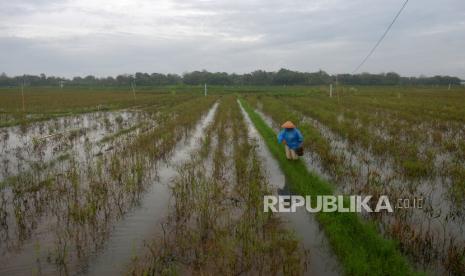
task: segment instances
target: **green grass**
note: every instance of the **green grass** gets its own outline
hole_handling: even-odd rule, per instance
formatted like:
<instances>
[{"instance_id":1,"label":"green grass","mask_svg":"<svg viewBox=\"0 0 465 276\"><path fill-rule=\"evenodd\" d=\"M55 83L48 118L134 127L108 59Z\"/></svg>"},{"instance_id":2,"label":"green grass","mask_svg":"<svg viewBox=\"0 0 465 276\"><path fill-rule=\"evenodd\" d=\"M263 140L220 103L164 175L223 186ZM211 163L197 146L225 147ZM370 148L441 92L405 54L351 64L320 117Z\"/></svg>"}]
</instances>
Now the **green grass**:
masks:
<instances>
[{"instance_id":1,"label":"green grass","mask_svg":"<svg viewBox=\"0 0 465 276\"><path fill-rule=\"evenodd\" d=\"M363 221L356 213L336 213L318 213L316 217L324 229L332 247L343 267L345 274L350 275L415 275L420 273L415 272L407 260L399 251L394 241L384 238L377 232L376 228L372 223ZM240 101L257 129L264 139L269 150L277 160L281 168L291 184L291 188L294 193L304 196L309 195L326 195L333 194L334 190L331 184L323 180L317 175L308 171L305 164L301 161L293 162L288 161L285 156L283 147L276 142L276 134L250 106L244 101Z\"/></svg>"}]
</instances>

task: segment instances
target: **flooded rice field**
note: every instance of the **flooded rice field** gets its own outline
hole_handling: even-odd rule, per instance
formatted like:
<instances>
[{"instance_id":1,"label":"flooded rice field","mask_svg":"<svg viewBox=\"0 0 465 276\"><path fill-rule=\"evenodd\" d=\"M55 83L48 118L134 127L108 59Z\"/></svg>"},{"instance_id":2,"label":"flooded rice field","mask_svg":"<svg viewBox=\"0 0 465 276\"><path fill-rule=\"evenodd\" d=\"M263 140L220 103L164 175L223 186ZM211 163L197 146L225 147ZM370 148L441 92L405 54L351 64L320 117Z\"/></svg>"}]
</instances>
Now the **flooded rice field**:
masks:
<instances>
[{"instance_id":1,"label":"flooded rice field","mask_svg":"<svg viewBox=\"0 0 465 276\"><path fill-rule=\"evenodd\" d=\"M304 136L304 155L298 164L318 178L305 180L305 185L312 186L321 182L333 184L335 194L387 196L393 204L404 199L421 200L421 208L400 208L391 213L362 213L350 218L342 225L355 233L373 228L374 237L366 237L401 253L380 250L388 263L405 257L407 269L433 275L463 275L465 267L465 250L464 121L445 115L426 115L423 121L418 119L418 112L401 110L389 100L371 101L357 94L332 100L320 95L243 95L179 96L173 93L159 96L148 103L111 110L98 110L0 127L0 275L217 275L349 275L364 274L366 267L380 266L380 271L396 271L378 264L359 264L355 257L342 254L349 246L328 221L333 218L308 213L302 208L294 212L272 213L263 211L265 195L296 195L296 178L289 174L289 163L283 166L281 145L278 154L269 144L274 143L282 122L290 120L297 124ZM272 134L267 137L248 109L249 105ZM364 244L368 252L379 252ZM438 108L429 105L430 114Z\"/></svg>"},{"instance_id":2,"label":"flooded rice field","mask_svg":"<svg viewBox=\"0 0 465 276\"><path fill-rule=\"evenodd\" d=\"M248 126L234 97L228 97L221 100L213 122L204 132L198 148L192 152L189 159L179 163L176 175L171 183L172 196L170 212L162 223L162 235L148 242L145 254L137 257L134 261L131 272L135 274L162 274L168 272L186 274L239 274L245 272L256 274L262 273L271 274L282 272L293 274L309 274L307 267L312 266L309 262L309 248L300 242L300 237L277 216L263 213L262 199L271 189L259 156L255 139L249 139Z\"/></svg>"},{"instance_id":3,"label":"flooded rice field","mask_svg":"<svg viewBox=\"0 0 465 276\"><path fill-rule=\"evenodd\" d=\"M111 275L124 274L130 259L143 249L144 242L157 232L161 230L162 219L168 215L169 205L169 200L171 196L169 186L172 179L176 174L176 164L186 162L190 156L191 151L198 147L203 133L206 128L212 121L219 103L215 103L204 117L197 124L192 134L179 142L171 156L165 161L158 163L156 169L156 176L151 181L152 183L137 208L125 217L125 219L116 225L110 238L103 250L95 256L96 260L92 263L83 272L89 275Z\"/></svg>"},{"instance_id":4,"label":"flooded rice field","mask_svg":"<svg viewBox=\"0 0 465 276\"><path fill-rule=\"evenodd\" d=\"M13 275L48 274L111 275L130 273L160 272L166 266L175 266L177 271L189 273L223 271L280 271L282 262L293 273L309 275L341 275L341 269L327 242L324 234L315 219L304 212L269 217L263 214L261 198L265 194L287 194L284 176L250 121L232 96L204 107L186 129L174 128L174 132L183 133L174 139L173 148L156 160L141 160L139 155L128 156L125 149L140 142L144 135L162 126L168 127L171 121L179 123L179 118L172 114L166 117L159 112L124 111L98 112L40 122L26 129L11 127L1 130L9 135L3 141L5 154L18 153L1 157L21 165L11 166L4 170L1 194L2 236L0 273ZM217 246L228 242L230 249L225 248L214 257L230 264L226 267L215 267L215 261L199 259L188 251L209 251L204 247L205 239ZM265 250L247 245L251 237L271 246L274 250ZM248 186L250 176L256 174L257 187L251 190ZM250 255L262 257L262 263L254 263L245 256ZM172 255L169 263L159 263L159 258L165 254ZM261 238L253 233L261 227L269 233ZM44 140L40 149L34 148L34 139ZM198 185L190 185L200 179L206 183ZM217 187L212 190L203 185L208 184ZM239 250L236 256L231 256L231 251ZM190 235L201 235L199 241ZM30 160L31 164L25 164L22 160ZM61 158L64 148L67 156ZM193 198L187 200L187 191ZM226 237L224 231L232 232ZM184 243L188 240L198 243Z\"/></svg>"},{"instance_id":5,"label":"flooded rice field","mask_svg":"<svg viewBox=\"0 0 465 276\"><path fill-rule=\"evenodd\" d=\"M187 139L200 118L209 109L215 98L190 101L191 110L187 110L183 102L167 111L151 110L143 112L131 111L99 112L41 122L26 129L15 127L3 129L4 144L2 157L18 164L3 169L0 209L1 219L0 268L1 274L72 274L89 271L89 265L107 246L108 237L116 238L130 222L128 214L133 214L135 221L141 216L134 210L139 210L144 198L152 196L152 204L164 205L157 199L167 199L160 194L164 186L153 184L165 170L158 171L158 165L162 166L177 144ZM158 212L161 208L150 208L152 212ZM134 228L125 233L134 235ZM131 252L127 247L120 251ZM123 235L125 241L131 236ZM163 146L152 146L164 142ZM169 135L161 135L169 130ZM34 143L38 139L39 147ZM114 225L122 225L119 229ZM142 223L139 230L143 231Z\"/></svg>"},{"instance_id":6,"label":"flooded rice field","mask_svg":"<svg viewBox=\"0 0 465 276\"><path fill-rule=\"evenodd\" d=\"M22 172L52 163L54 160L66 158L67 155L77 156L77 160L84 161L86 152L93 155L103 150L109 150L101 140L114 134L134 127L148 121L144 113L131 111L116 111L114 112L101 112L89 113L71 117L62 117L40 122L29 126L21 126L0 128L0 136L1 154L0 161L2 165L2 169L0 172L0 181L5 180L5 178Z\"/></svg>"},{"instance_id":7,"label":"flooded rice field","mask_svg":"<svg viewBox=\"0 0 465 276\"><path fill-rule=\"evenodd\" d=\"M341 194L358 194L378 196L386 194L393 203L407 199L412 205L416 200L420 200L422 208L403 208L387 214L363 214L367 219L375 221L380 229L386 236L393 237L401 243L402 248L419 267L434 274L447 274L461 268L461 257L465 252L465 206L463 202L463 191L456 191L465 181L450 173L450 168L459 166L463 170L464 165L460 150L456 152L450 152L440 144L434 142L433 136L440 135L441 139L448 139L449 146L461 142L464 124L433 122L445 128L439 135L437 129L428 122L423 122L412 129L411 123L405 119L392 120L384 112L375 116L387 116L375 122L369 121L359 113L351 118L346 114L352 111L341 110L337 114L324 102L324 106L305 103L309 98L260 97L249 99L265 122L277 132L280 128L278 123L290 119L296 122L306 137L312 137L306 145L305 160L309 169L337 184L337 191ZM351 139L351 129L342 128L343 123L355 129L362 129L375 141L386 141L394 147L399 147L400 153L391 148L379 153L373 144L365 145L363 141ZM392 129L400 122L408 129L404 132L394 133ZM417 153L414 158L408 155L409 147L416 147ZM422 139L410 137L422 133ZM403 143L406 143L404 150L398 146Z\"/></svg>"}]
</instances>

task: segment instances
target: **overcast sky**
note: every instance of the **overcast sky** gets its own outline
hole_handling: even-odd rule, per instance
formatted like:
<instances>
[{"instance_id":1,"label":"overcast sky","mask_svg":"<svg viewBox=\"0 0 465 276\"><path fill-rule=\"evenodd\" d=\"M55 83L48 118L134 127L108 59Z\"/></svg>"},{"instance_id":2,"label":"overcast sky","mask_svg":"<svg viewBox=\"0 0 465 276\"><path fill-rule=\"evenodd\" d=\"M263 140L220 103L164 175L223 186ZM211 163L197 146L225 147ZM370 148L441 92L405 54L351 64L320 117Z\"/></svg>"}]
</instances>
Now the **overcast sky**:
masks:
<instances>
[{"instance_id":1,"label":"overcast sky","mask_svg":"<svg viewBox=\"0 0 465 276\"><path fill-rule=\"evenodd\" d=\"M69 1L47 0L0 0L0 71L11 75L44 73L48 75L69 76L92 74L102 76L139 72L181 73L196 70L220 71L242 73L260 69L273 71L283 68L302 71L314 71L322 69L330 73L350 73L360 62L379 38L405 0L305 0L301 1L247 0L221 1L167 0L79 0ZM465 79L465 0L411 0L381 45L360 71L376 73L394 71L404 75L429 75L444 74L455 75Z\"/></svg>"}]
</instances>

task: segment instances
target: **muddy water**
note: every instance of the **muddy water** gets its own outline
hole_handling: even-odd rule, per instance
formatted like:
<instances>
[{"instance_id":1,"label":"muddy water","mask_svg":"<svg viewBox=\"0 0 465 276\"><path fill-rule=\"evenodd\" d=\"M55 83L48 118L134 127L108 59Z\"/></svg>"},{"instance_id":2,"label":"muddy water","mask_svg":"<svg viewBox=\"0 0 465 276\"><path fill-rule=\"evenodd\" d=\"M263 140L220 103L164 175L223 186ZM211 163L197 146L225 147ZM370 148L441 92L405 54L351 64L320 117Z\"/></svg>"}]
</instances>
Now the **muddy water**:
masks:
<instances>
[{"instance_id":1,"label":"muddy water","mask_svg":"<svg viewBox=\"0 0 465 276\"><path fill-rule=\"evenodd\" d=\"M58 268L53 264L58 256L59 248L64 244L62 253L66 255L72 251L70 245L71 241L64 237L68 232L63 232L67 223L61 220L69 217L69 198L62 192L60 197L56 197L58 188L35 191L18 191L9 186L0 189L0 256L0 274L25 275L33 273L54 274L58 272ZM3 135L1 144L1 154L2 163L12 157L13 161L22 165L17 167L19 172L27 172L30 161L44 164L63 150L63 144L71 146L66 150L73 151L76 159L82 161L87 152L88 145L93 144L107 133L132 125L137 117L134 112L117 111L115 112L100 112L80 115L75 117L58 118L48 121L41 122L23 129L18 127L4 128L0 130ZM37 169L37 174L54 174L58 183L67 164L60 162L56 172L43 168ZM41 149L37 151L33 149L33 141L38 137L48 140ZM61 134L77 128L86 130L71 137ZM99 229L108 223L105 219L96 224L88 225L89 229L93 227ZM106 235L96 230L95 236ZM81 233L81 229L74 228L70 230ZM15 171L7 171L6 177ZM8 154L14 152L13 156ZM18 185L17 188L25 185Z\"/></svg>"},{"instance_id":2,"label":"muddy water","mask_svg":"<svg viewBox=\"0 0 465 276\"><path fill-rule=\"evenodd\" d=\"M81 161L85 159L86 145L91 145L91 153L95 153L101 149L97 143L100 139L121 129L131 127L142 120L142 113L138 112L132 112L124 111L98 112L88 113L71 117L62 117L33 124L24 128L19 126L3 128L0 129L0 181L10 176L29 170L33 163L44 165L63 154L73 152L77 159Z\"/></svg>"},{"instance_id":3,"label":"muddy water","mask_svg":"<svg viewBox=\"0 0 465 276\"><path fill-rule=\"evenodd\" d=\"M370 152L358 146L354 147L350 147L348 140L338 135L325 125L314 119L296 112L298 114L304 119L302 121L310 124L317 129L320 133L330 144L332 153L342 156L345 160L344 163L356 168L359 168L359 172L365 179L371 169L377 168L383 180L385 180L395 174L394 166L391 164L393 160L381 160L377 158Z\"/></svg>"},{"instance_id":4,"label":"muddy water","mask_svg":"<svg viewBox=\"0 0 465 276\"><path fill-rule=\"evenodd\" d=\"M164 203L170 198L158 196L167 194L167 187L161 185L157 186L150 182L144 180L148 187L149 193L146 198L147 186L138 197L138 193L118 192L120 187L108 187L113 192L105 197L101 206L105 209L109 207L116 211L108 212L103 210L99 213L104 216L97 222L82 225L76 224L77 228L66 229L66 220L69 216L69 210L67 204L71 202L68 194L60 195L60 199L53 199L51 205L58 208L44 213L44 207L49 208L49 202L44 205L34 205L50 193L36 193L40 199L23 197L17 198L12 203L10 187L2 190L0 201L0 229L1 247L5 254L0 254L0 275L19 275L42 274L49 275L67 273L74 274L79 271L89 271L88 263L98 259L99 254L112 247L107 244L109 237L130 237L134 231L133 226L149 225L149 222L134 222L139 219L152 219L151 215L156 217L158 210L163 211ZM20 212L22 219L14 223L12 214L18 214L11 210L13 204ZM56 257L61 253L67 256L66 265L56 264ZM24 231L16 231L10 226L25 221ZM122 222L118 208L122 212L129 215L129 223ZM134 209L135 204L149 207L139 213ZM117 250L127 250L131 256L131 245L126 247L122 244ZM3 211L7 211L6 224L3 224ZM68 231L72 231L69 235L74 237L78 240L69 240ZM185 143L179 145L183 146L187 149ZM74 242L80 246L74 247ZM75 257L81 253L80 258ZM51 190L51 195L56 190ZM124 211L129 208L129 213ZM104 136L100 135L97 140ZM124 121L121 126L125 126Z\"/></svg>"},{"instance_id":5,"label":"muddy water","mask_svg":"<svg viewBox=\"0 0 465 276\"><path fill-rule=\"evenodd\" d=\"M448 189L451 185L451 181L450 177L435 177L412 180L405 180L396 170L396 166L392 158L375 156L370 151L365 149L360 146L349 146L349 142L335 133L317 120L306 116L302 115L304 122L308 122L318 129L322 136L331 143L332 152L345 158L344 164L357 168L358 174L355 179L355 183L364 183L369 176L369 173L378 173L380 177L379 180L382 183L388 183L391 192L386 192L394 202L398 196L396 191L404 191L404 197L415 198L423 198L426 207L421 209L411 209L408 215L407 222L413 225L422 225L423 229L430 229L437 234L435 243L439 249L442 242L447 240L442 237L454 236L460 241L465 241L464 226L464 219L463 210L454 206L452 202L448 199ZM343 193L354 193L347 179L342 179L343 182L338 187L339 191ZM451 155L445 154L444 156L436 155L436 170L445 163L444 158L448 161L452 160ZM408 192L406 188L413 184L416 185L414 189ZM426 144L421 147L433 147L433 144L428 145ZM356 189L355 193L360 193Z\"/></svg>"},{"instance_id":6,"label":"muddy water","mask_svg":"<svg viewBox=\"0 0 465 276\"><path fill-rule=\"evenodd\" d=\"M313 118L306 116L294 110L295 115L302 118L302 123L306 123L311 125L320 132L321 136L327 140L331 147L331 152L336 155L340 156L344 158L344 164L356 168L362 181L366 181L367 176L369 172L376 168L379 169L379 173L383 180L389 179L395 173L392 165L385 160L379 160L368 151L360 147L351 147L346 139L339 136L326 126ZM304 160L306 161L308 168L324 178L328 180L334 180L329 173L325 170L318 157L314 152L305 152ZM273 128L276 132L279 131L279 125L269 116L259 110L255 111L263 118L267 125ZM344 190L345 186L340 186L341 192L348 192Z\"/></svg>"},{"instance_id":7,"label":"muddy water","mask_svg":"<svg viewBox=\"0 0 465 276\"><path fill-rule=\"evenodd\" d=\"M313 215L308 213L304 209L300 209L294 213L279 213L279 215L290 229L294 230L297 236L301 241L305 249L309 251L310 259L306 275L342 275L340 266L335 256L331 251L327 238ZM258 141L258 151L262 161L273 194L278 195L289 195L289 184L280 168L278 163L268 150L264 141L258 132L255 128L248 115L241 106L241 109L249 129L249 138Z\"/></svg>"},{"instance_id":8,"label":"muddy water","mask_svg":"<svg viewBox=\"0 0 465 276\"><path fill-rule=\"evenodd\" d=\"M208 113L196 126L193 134L189 137L187 141L182 141L177 145L174 153L170 160L162 163L157 166L157 178L153 180L151 187L142 200L139 208L128 214L126 218L116 225L107 244L102 252L98 252L95 256L94 261L87 266L82 268L81 274L92 275L119 275L124 274L126 267L134 256L142 251L144 245L144 241L153 239L154 233L162 231L161 226L162 219L168 214L169 201L171 196L169 186L170 181L177 174L176 165L187 161L192 151L199 146L199 143L204 131L213 120L219 103L215 103Z\"/></svg>"}]
</instances>

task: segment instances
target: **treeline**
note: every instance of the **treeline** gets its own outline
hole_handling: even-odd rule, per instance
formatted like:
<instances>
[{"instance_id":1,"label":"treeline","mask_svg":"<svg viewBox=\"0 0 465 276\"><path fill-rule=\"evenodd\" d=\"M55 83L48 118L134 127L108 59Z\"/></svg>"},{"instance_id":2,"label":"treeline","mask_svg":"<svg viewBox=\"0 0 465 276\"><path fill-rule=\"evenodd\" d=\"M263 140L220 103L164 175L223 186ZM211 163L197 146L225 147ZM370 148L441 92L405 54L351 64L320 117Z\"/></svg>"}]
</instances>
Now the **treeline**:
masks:
<instances>
[{"instance_id":1,"label":"treeline","mask_svg":"<svg viewBox=\"0 0 465 276\"><path fill-rule=\"evenodd\" d=\"M151 74L138 72L133 75L125 74L114 77L107 77L99 78L91 75L84 77L75 77L71 79L49 76L42 74L38 76L34 75L29 75L10 77L4 73L0 75L0 87L17 86L23 84L33 86L57 86L62 84L66 86L129 86L133 84L140 86L151 86L174 85L178 84L197 85L206 83L212 85L321 85L333 83L351 85L458 85L462 82L459 78L450 76L418 77L403 77L398 74L393 72L378 74L363 73L359 74L346 74L330 75L323 71L313 72L313 73L293 71L285 69L281 69L276 72L270 72L259 70L250 73L242 74L219 72L197 71L186 73L182 75L153 73Z\"/></svg>"}]
</instances>

